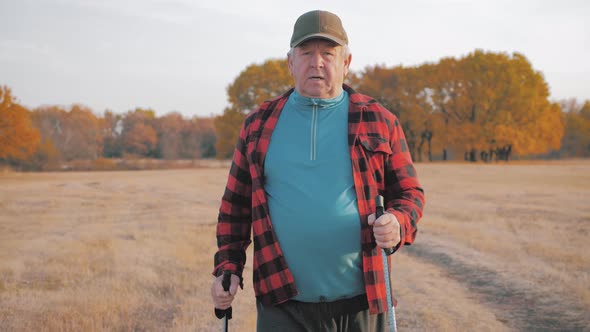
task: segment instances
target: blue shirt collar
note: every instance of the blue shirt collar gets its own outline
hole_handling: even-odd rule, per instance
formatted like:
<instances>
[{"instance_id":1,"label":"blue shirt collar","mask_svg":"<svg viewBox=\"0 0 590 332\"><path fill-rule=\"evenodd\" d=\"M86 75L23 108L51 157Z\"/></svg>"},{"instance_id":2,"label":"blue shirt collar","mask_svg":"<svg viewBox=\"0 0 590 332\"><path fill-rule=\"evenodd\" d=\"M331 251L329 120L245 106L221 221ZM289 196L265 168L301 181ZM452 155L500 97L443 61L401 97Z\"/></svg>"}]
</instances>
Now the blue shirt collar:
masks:
<instances>
[{"instance_id":1,"label":"blue shirt collar","mask_svg":"<svg viewBox=\"0 0 590 332\"><path fill-rule=\"evenodd\" d=\"M329 99L313 98L303 96L295 90L288 98L297 105L306 106L317 106L323 108L335 107L343 101L344 101L347 96L347 92L343 90L340 95L334 98Z\"/></svg>"}]
</instances>

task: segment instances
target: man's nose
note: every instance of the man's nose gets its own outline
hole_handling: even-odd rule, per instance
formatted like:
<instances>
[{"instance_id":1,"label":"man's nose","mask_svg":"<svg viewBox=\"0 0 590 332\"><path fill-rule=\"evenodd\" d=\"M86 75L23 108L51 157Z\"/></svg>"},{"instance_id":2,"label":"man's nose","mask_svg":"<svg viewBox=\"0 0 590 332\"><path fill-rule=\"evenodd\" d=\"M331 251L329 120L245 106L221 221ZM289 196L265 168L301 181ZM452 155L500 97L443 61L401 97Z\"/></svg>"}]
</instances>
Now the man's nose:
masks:
<instances>
[{"instance_id":1,"label":"man's nose","mask_svg":"<svg viewBox=\"0 0 590 332\"><path fill-rule=\"evenodd\" d=\"M323 66L323 60L322 56L320 52L313 52L310 61L311 66L315 68L322 68Z\"/></svg>"}]
</instances>

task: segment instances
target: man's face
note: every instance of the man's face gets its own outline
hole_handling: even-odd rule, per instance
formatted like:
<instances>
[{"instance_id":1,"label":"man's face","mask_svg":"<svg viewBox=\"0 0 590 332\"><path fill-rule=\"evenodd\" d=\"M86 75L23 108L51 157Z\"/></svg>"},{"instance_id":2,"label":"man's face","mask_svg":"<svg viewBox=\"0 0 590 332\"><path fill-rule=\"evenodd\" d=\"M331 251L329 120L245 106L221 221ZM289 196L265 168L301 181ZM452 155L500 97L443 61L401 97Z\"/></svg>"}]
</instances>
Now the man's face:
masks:
<instances>
[{"instance_id":1,"label":"man's face","mask_svg":"<svg viewBox=\"0 0 590 332\"><path fill-rule=\"evenodd\" d=\"M296 90L303 96L314 98L328 99L337 97L341 92L345 75L347 74L351 59L351 55L344 57L344 48L330 41L321 39L312 39L301 44L295 48L288 58L289 69L294 78Z\"/></svg>"}]
</instances>

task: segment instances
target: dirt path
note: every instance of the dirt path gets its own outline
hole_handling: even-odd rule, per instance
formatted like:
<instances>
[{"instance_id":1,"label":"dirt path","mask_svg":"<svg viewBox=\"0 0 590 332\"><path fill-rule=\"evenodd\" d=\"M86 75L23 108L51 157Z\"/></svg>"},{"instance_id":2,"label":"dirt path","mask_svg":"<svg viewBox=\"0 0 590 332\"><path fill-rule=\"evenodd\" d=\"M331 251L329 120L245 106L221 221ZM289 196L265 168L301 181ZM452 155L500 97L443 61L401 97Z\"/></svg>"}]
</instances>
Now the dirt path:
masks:
<instances>
[{"instance_id":1,"label":"dirt path","mask_svg":"<svg viewBox=\"0 0 590 332\"><path fill-rule=\"evenodd\" d=\"M507 278L496 271L482 266L478 266L476 262L466 262L444 252L444 248L428 246L423 242L406 248L406 253L437 266L445 271L449 277L464 285L481 299L482 303L490 308L499 321L516 330L525 331L590 331L590 318L588 313L582 308L570 303L554 293L549 293L535 289L534 285L530 285L525 282Z\"/></svg>"}]
</instances>

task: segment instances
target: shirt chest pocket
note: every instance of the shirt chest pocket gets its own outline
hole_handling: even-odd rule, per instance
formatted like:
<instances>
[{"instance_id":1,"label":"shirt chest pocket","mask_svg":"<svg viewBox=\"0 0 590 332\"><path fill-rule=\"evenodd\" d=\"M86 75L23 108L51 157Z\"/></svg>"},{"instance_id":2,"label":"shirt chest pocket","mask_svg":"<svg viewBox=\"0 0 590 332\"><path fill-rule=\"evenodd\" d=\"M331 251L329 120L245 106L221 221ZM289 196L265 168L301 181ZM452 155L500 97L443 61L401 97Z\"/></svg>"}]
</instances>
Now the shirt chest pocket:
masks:
<instances>
[{"instance_id":1,"label":"shirt chest pocket","mask_svg":"<svg viewBox=\"0 0 590 332\"><path fill-rule=\"evenodd\" d=\"M384 189L384 173L387 168L386 165L389 161L392 151L389 141L385 138L380 136L366 135L358 135L359 159L359 167L362 172L367 172L374 181L380 191Z\"/></svg>"}]
</instances>

